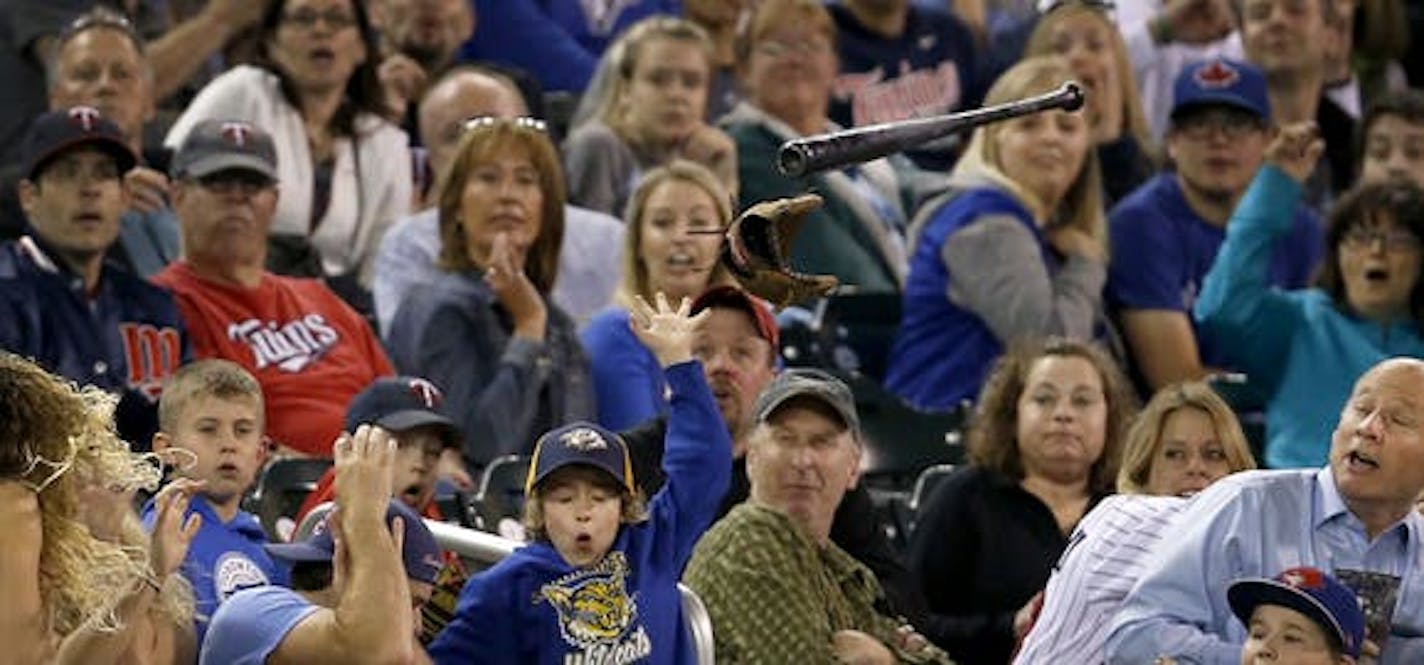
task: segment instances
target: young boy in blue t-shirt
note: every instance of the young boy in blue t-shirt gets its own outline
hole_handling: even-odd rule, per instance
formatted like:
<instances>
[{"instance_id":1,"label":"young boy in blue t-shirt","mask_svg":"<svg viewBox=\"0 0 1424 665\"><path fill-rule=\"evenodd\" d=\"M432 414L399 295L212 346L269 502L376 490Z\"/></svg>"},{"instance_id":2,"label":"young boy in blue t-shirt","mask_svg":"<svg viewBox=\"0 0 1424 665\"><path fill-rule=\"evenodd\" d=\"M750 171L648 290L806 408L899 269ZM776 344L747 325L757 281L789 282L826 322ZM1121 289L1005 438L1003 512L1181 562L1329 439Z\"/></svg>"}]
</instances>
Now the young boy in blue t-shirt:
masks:
<instances>
[{"instance_id":1,"label":"young boy in blue t-shirt","mask_svg":"<svg viewBox=\"0 0 1424 665\"><path fill-rule=\"evenodd\" d=\"M266 460L263 397L258 381L238 364L223 360L201 360L181 367L166 384L159 402L159 431L153 438L153 450L174 467L174 475L201 481L204 487L190 504L188 513L200 516L200 525L181 570L193 588L195 600L195 627L200 648L210 619L222 602L241 589L269 584L287 584L287 571L274 563L262 547L268 539L257 517L240 509L242 498ZM143 511L144 526L151 530L155 511L151 502Z\"/></svg>"}]
</instances>

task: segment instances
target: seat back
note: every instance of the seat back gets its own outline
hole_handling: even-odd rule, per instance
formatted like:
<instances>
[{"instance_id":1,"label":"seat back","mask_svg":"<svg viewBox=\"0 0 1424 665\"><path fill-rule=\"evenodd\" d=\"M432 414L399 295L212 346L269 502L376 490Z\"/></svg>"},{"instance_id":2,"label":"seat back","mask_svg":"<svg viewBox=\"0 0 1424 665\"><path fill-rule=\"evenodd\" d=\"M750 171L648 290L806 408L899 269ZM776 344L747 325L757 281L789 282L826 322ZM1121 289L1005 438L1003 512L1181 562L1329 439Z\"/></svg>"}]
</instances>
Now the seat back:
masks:
<instances>
[{"instance_id":1,"label":"seat back","mask_svg":"<svg viewBox=\"0 0 1424 665\"><path fill-rule=\"evenodd\" d=\"M316 487L321 477L332 465L332 460L313 458L285 458L274 460L266 466L260 476L251 501L256 515L271 539L276 542L287 542L295 526L294 519L304 500Z\"/></svg>"},{"instance_id":2,"label":"seat back","mask_svg":"<svg viewBox=\"0 0 1424 665\"><path fill-rule=\"evenodd\" d=\"M507 519L519 520L523 515L524 487L528 472L529 458L518 455L506 455L493 460L484 470L476 494L470 502L470 516L469 523L482 530L498 533L501 521Z\"/></svg>"},{"instance_id":3,"label":"seat back","mask_svg":"<svg viewBox=\"0 0 1424 665\"><path fill-rule=\"evenodd\" d=\"M908 508L910 518L909 531L912 534L925 501L931 496L934 489L957 468L955 464L936 464L925 469L920 473L916 480L909 499Z\"/></svg>"}]
</instances>

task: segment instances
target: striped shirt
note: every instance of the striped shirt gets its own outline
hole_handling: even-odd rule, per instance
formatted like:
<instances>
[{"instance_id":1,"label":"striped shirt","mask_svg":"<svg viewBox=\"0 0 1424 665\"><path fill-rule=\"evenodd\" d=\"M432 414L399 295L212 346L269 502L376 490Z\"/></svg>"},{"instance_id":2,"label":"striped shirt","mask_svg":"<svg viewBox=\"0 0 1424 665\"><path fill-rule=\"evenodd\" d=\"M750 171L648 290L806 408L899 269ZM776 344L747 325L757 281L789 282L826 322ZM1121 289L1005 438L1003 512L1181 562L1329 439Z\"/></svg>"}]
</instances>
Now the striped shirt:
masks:
<instances>
[{"instance_id":1,"label":"striped shirt","mask_svg":"<svg viewBox=\"0 0 1424 665\"><path fill-rule=\"evenodd\" d=\"M1068 662L1096 665L1104 662L1103 648L1109 625L1123 599L1145 572L1149 552L1167 530L1168 524L1189 501L1181 498L1138 495L1117 495L1105 499L1078 524L1046 585L1041 613L1014 661L1015 665L1031 665Z\"/></svg>"}]
</instances>

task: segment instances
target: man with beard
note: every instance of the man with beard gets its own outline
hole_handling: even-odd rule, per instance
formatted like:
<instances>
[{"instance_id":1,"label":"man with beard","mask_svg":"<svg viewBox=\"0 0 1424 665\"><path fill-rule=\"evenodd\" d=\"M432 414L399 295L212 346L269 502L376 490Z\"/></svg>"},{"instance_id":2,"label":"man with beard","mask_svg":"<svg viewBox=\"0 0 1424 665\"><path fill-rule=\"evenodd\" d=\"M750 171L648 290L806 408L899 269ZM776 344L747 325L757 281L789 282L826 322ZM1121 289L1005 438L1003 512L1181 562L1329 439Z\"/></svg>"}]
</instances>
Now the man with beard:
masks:
<instances>
[{"instance_id":1,"label":"man with beard","mask_svg":"<svg viewBox=\"0 0 1424 665\"><path fill-rule=\"evenodd\" d=\"M755 426L754 406L759 395L777 375L779 333L767 304L733 286L717 286L700 295L692 304L692 315L711 309L693 344L693 355L700 361L733 442L733 469L731 485L719 511L721 517L749 497L750 487L745 458L749 437ZM829 538L875 574L896 612L914 621L923 612L924 602L909 575L889 545L869 494L862 483L848 490L836 510ZM644 496L651 496L665 482L661 467L666 419L659 417L622 434L628 444L637 483Z\"/></svg>"},{"instance_id":2,"label":"man with beard","mask_svg":"<svg viewBox=\"0 0 1424 665\"><path fill-rule=\"evenodd\" d=\"M1176 82L1175 99L1165 146L1177 169L1154 177L1119 203L1109 216L1112 253L1106 295L1118 316L1135 364L1136 378L1146 394L1178 381L1196 380L1230 368L1218 349L1221 340L1208 339L1195 325L1190 314L1195 298L1225 236L1228 219L1261 165L1271 136L1271 105L1263 72L1248 64L1223 59L1203 62L1184 70ZM1289 289L1306 287L1323 251L1323 238L1317 214L1300 205L1292 234L1276 245L1271 261L1272 285Z\"/></svg>"},{"instance_id":3,"label":"man with beard","mask_svg":"<svg viewBox=\"0 0 1424 665\"><path fill-rule=\"evenodd\" d=\"M1387 630L1373 631L1364 651L1383 665L1424 662L1424 578L1419 557L1424 520L1414 507L1424 485L1424 360L1394 357L1377 364L1357 380L1332 434L1328 464L1324 468L1242 472L1222 479L1197 496L1172 524L1172 537L1161 541L1151 555L1149 571L1128 595L1108 634L1106 648L1108 663L1186 662L1211 665L1238 664L1248 630L1233 615L1225 589L1241 577L1264 577L1294 566L1310 566L1353 582L1366 607Z\"/></svg>"}]
</instances>

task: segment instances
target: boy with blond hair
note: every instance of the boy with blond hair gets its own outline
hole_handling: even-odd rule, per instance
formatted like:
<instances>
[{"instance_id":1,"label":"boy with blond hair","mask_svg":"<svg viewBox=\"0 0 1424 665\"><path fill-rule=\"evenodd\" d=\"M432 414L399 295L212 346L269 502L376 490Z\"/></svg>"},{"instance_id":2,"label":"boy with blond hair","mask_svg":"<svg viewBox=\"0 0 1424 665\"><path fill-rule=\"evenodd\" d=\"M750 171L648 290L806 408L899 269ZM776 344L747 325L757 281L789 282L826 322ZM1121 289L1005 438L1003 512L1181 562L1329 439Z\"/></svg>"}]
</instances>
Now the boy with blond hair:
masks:
<instances>
[{"instance_id":1,"label":"boy with blond hair","mask_svg":"<svg viewBox=\"0 0 1424 665\"><path fill-rule=\"evenodd\" d=\"M209 620L222 602L239 590L269 584L286 584L287 574L262 548L268 539L257 517L240 509L242 498L267 458L262 390L254 377L237 364L224 360L202 360L181 367L165 386L158 406L159 431L153 438L153 450L174 467L174 475L202 482L202 489L189 506L187 513L199 515L200 525L181 570L193 587L196 604L195 626L200 646ZM155 511L151 502L143 512L144 525L151 529Z\"/></svg>"}]
</instances>

